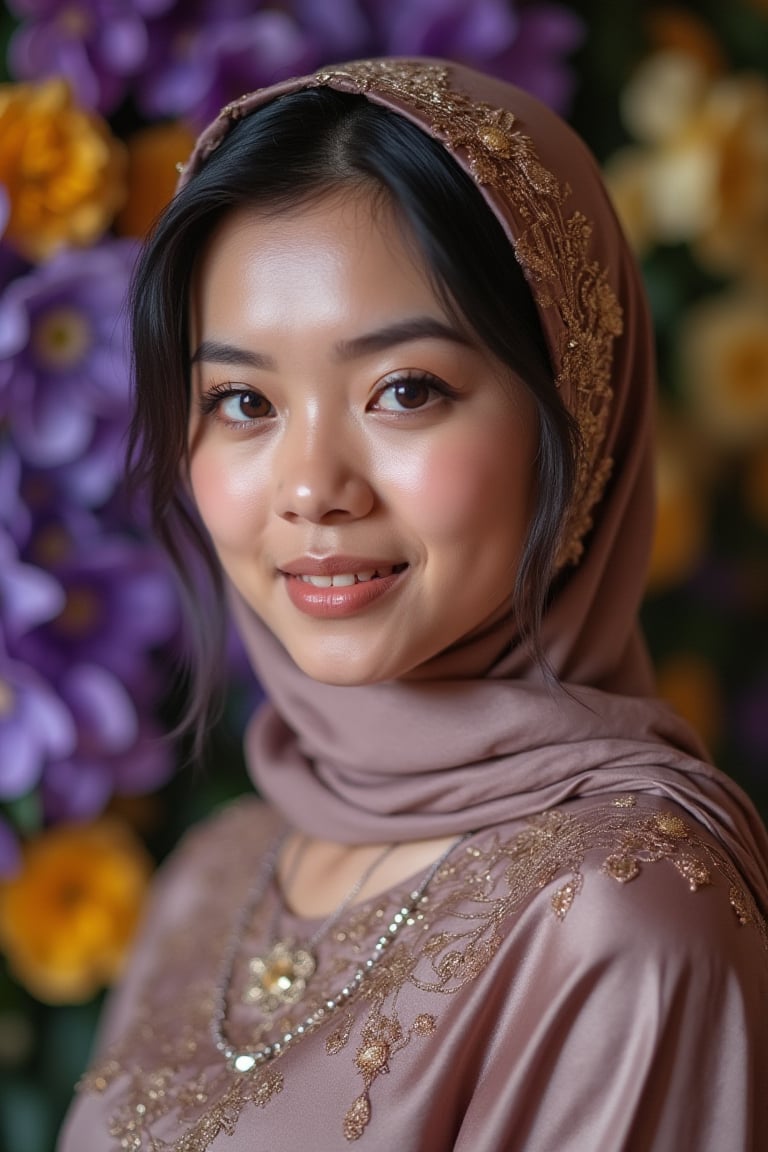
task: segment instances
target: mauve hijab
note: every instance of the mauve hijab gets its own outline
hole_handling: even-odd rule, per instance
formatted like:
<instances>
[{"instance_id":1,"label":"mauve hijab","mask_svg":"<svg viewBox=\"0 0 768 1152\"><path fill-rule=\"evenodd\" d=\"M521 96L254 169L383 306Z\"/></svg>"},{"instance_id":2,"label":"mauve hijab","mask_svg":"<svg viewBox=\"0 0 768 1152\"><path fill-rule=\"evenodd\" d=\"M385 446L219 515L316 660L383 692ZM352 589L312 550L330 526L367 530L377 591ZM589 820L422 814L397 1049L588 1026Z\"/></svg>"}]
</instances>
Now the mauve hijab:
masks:
<instances>
[{"instance_id":1,"label":"mauve hijab","mask_svg":"<svg viewBox=\"0 0 768 1152\"><path fill-rule=\"evenodd\" d=\"M250 771L259 790L294 826L311 835L346 843L400 841L457 834L534 815L575 797L648 792L674 800L716 835L734 858L763 910L768 911L768 837L752 805L736 785L706 762L694 734L662 703L653 697L650 665L637 623L653 529L652 434L655 376L652 332L637 266L614 216L595 162L579 138L551 111L515 87L443 61L386 59L340 65L250 94L231 104L202 134L179 182L187 183L237 121L283 94L321 85L361 95L406 117L441 143L476 182L514 247L539 310L558 389L583 433L577 488L561 549L559 571L542 625L542 650L563 687L549 685L526 645L517 643L509 614L430 661L424 678L347 688L325 685L307 677L235 592L232 606L256 672L270 697L249 725L246 743Z\"/></svg>"}]
</instances>

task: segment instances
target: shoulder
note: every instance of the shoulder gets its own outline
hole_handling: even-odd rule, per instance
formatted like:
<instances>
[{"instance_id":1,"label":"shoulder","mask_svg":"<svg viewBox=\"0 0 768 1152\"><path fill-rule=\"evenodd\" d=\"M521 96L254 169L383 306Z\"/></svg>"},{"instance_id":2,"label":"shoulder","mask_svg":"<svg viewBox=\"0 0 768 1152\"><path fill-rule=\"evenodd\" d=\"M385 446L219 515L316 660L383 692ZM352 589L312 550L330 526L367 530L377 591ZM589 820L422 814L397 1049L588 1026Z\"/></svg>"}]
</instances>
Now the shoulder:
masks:
<instances>
[{"instance_id":1,"label":"shoulder","mask_svg":"<svg viewBox=\"0 0 768 1152\"><path fill-rule=\"evenodd\" d=\"M168 861L173 862L193 858L212 851L216 853L227 844L233 845L235 851L241 848L243 840L254 844L267 839L274 834L279 818L271 808L254 795L246 795L229 802L216 809L209 815L191 826L184 834Z\"/></svg>"},{"instance_id":2,"label":"shoulder","mask_svg":"<svg viewBox=\"0 0 768 1152\"><path fill-rule=\"evenodd\" d=\"M472 844L481 865L477 885L492 928L480 973L482 1003L492 1005L493 1026L483 1043L482 1068L467 1121L465 1147L479 1147L485 1137L487 1115L503 1113L505 1132L527 1131L531 1148L573 1148L574 1133L589 1130L591 1147L724 1149L758 1147L757 1135L768 1121L768 1035L763 1025L768 1009L768 951L765 927L737 870L718 842L694 818L663 798L636 797L571 802L520 825L483 832ZM458 913L470 915L470 901Z\"/></svg>"},{"instance_id":3,"label":"shoulder","mask_svg":"<svg viewBox=\"0 0 768 1152\"><path fill-rule=\"evenodd\" d=\"M227 804L188 829L175 848L159 868L154 881L148 914L172 893L175 913L182 914L186 890L191 900L200 894L203 879L206 890L220 883L228 883L233 872L247 875L276 836L279 820L274 811L254 796L244 796Z\"/></svg>"},{"instance_id":4,"label":"shoulder","mask_svg":"<svg viewBox=\"0 0 768 1152\"><path fill-rule=\"evenodd\" d=\"M190 827L158 869L153 879L143 921L142 938L159 926L167 930L174 922L188 921L190 910L214 893L233 892L248 884L261 858L273 841L279 827L279 817L256 796L244 796L228 803Z\"/></svg>"},{"instance_id":5,"label":"shoulder","mask_svg":"<svg viewBox=\"0 0 768 1152\"><path fill-rule=\"evenodd\" d=\"M598 965L610 960L637 965L655 961L684 966L687 957L707 957L709 965L738 966L746 960L768 972L768 931L748 889L725 850L705 828L673 803L657 797L626 795L597 803L593 800L572 802L532 819L525 828L495 833L496 890L509 904L508 931L516 922L514 903L536 931L542 944Z\"/></svg>"},{"instance_id":6,"label":"shoulder","mask_svg":"<svg viewBox=\"0 0 768 1152\"><path fill-rule=\"evenodd\" d=\"M588 1053L594 1069L609 1070L632 1050L635 1070L651 1082L655 1059L680 1060L679 1077L705 1065L715 1081L721 1074L725 1053L732 1065L734 1098L759 1076L763 1093L768 1057L768 1037L763 1026L768 1005L768 937L766 927L739 873L716 839L692 817L664 798L636 797L615 802L574 801L530 821L526 828L497 833L492 867L495 933L484 979L509 1038L529 1028L531 1045L544 1023L557 1038L554 1049L578 1077L587 1074L579 1065Z\"/></svg>"},{"instance_id":7,"label":"shoulder","mask_svg":"<svg viewBox=\"0 0 768 1152\"><path fill-rule=\"evenodd\" d=\"M146 989L158 986L181 965L192 951L200 952L204 941L226 924L231 906L244 898L263 855L273 841L278 825L278 816L257 798L248 796L230 803L189 829L155 875L136 939L120 982L111 992L101 1026L99 1041L101 1047L126 1030Z\"/></svg>"}]
</instances>

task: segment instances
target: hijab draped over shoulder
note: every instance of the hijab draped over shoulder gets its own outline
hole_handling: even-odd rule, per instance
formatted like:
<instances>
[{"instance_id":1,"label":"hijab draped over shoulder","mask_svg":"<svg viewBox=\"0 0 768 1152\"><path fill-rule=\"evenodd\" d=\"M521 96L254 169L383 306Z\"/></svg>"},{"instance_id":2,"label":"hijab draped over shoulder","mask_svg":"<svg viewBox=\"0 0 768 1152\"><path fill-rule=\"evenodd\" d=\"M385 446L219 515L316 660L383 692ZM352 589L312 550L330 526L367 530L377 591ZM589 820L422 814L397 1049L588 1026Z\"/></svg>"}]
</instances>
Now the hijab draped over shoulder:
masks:
<instances>
[{"instance_id":1,"label":"hijab draped over shoulder","mask_svg":"<svg viewBox=\"0 0 768 1152\"><path fill-rule=\"evenodd\" d=\"M517 641L511 614L430 661L430 678L350 687L327 686L306 676L249 608L233 593L234 611L254 666L270 698L250 723L246 744L251 773L259 789L296 827L314 836L352 843L449 836L531 816L575 797L603 797L616 792L651 793L673 800L715 834L733 857L764 911L768 911L768 846L764 829L748 800L733 782L705 762L696 738L668 707L654 697L650 665L637 624L653 528L652 430L655 375L652 331L637 267L616 220L594 160L578 137L545 106L505 83L441 61L392 59L353 62L250 94L229 105L201 137L180 181L196 171L238 120L284 93L322 86L360 95L407 118L443 145L475 182L503 227L531 288L547 343L555 385L578 425L582 440L573 499L541 634L543 653L562 686L549 684L527 646Z\"/></svg>"}]
</instances>

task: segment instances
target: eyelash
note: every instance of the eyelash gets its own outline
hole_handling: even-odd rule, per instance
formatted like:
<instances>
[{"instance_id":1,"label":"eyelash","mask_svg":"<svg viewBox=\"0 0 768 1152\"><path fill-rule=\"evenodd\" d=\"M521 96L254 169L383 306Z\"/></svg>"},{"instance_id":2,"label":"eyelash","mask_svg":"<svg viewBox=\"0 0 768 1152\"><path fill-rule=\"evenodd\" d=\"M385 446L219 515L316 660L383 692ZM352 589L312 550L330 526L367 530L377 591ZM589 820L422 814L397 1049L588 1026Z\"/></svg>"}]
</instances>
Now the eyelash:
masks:
<instances>
[{"instance_id":1,"label":"eyelash","mask_svg":"<svg viewBox=\"0 0 768 1152\"><path fill-rule=\"evenodd\" d=\"M385 380L377 392L374 400L378 400L384 394L404 385L413 384L423 384L443 399L454 399L458 398L458 393L441 379L430 374L419 370L407 370ZM429 405L425 405L412 409L403 408L399 410L399 414L424 411ZM387 411L391 414L398 415L398 410L390 409L378 409Z\"/></svg>"},{"instance_id":2,"label":"eyelash","mask_svg":"<svg viewBox=\"0 0 768 1152\"><path fill-rule=\"evenodd\" d=\"M255 390L244 387L234 387L230 384L212 384L199 399L198 405L201 415L205 417L212 416L231 428L237 429L251 427L258 418L244 419L240 421L234 421L220 416L219 411L223 401L233 397L244 397L248 396L261 397L268 403L267 398Z\"/></svg>"},{"instance_id":3,"label":"eyelash","mask_svg":"<svg viewBox=\"0 0 768 1152\"><path fill-rule=\"evenodd\" d=\"M233 421L220 416L219 411L223 402L232 397L256 396L268 401L260 392L244 387L234 387L230 384L212 384L199 399L198 406L202 416L214 416L233 429L247 428L266 418L263 417ZM385 380L377 392L370 407L375 408L375 402L385 394L404 385L423 384L443 399L456 399L459 394L442 380L428 373L417 370L400 372L396 377ZM411 409L377 409L395 416L421 412L431 405L427 404Z\"/></svg>"}]
</instances>

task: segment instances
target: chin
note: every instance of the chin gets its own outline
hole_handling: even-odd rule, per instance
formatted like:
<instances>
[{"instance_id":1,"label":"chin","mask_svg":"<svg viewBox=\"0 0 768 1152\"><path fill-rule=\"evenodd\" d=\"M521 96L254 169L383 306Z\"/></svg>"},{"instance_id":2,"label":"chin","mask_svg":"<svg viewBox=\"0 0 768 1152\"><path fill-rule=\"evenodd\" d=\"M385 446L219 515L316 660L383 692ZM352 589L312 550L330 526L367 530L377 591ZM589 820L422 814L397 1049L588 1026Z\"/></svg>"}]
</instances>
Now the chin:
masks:
<instances>
[{"instance_id":1,"label":"chin","mask_svg":"<svg viewBox=\"0 0 768 1152\"><path fill-rule=\"evenodd\" d=\"M384 678L351 668L341 669L326 662L316 661L305 662L295 661L300 669L309 677L317 682L331 686L344 687L357 687L379 682Z\"/></svg>"},{"instance_id":2,"label":"chin","mask_svg":"<svg viewBox=\"0 0 768 1152\"><path fill-rule=\"evenodd\" d=\"M384 672L382 672L382 662L372 658L370 652L357 656L347 650L343 653L333 652L308 653L304 650L288 650L292 659L307 676L320 683L341 687L358 687L398 679L408 674L410 667L395 667L390 659Z\"/></svg>"}]
</instances>

